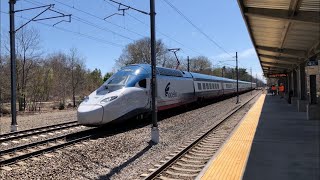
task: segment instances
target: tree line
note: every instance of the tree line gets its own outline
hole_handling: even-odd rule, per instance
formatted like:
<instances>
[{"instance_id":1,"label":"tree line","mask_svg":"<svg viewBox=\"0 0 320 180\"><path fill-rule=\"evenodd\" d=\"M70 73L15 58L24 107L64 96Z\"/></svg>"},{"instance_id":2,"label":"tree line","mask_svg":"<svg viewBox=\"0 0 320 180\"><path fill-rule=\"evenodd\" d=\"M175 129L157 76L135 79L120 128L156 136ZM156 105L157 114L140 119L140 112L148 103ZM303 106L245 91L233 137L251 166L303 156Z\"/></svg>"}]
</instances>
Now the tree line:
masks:
<instances>
[{"instance_id":1,"label":"tree line","mask_svg":"<svg viewBox=\"0 0 320 180\"><path fill-rule=\"evenodd\" d=\"M86 68L85 63L85 59L80 56L80 52L75 48L70 48L69 52L57 52L44 54L40 45L41 39L38 31L33 28L22 28L16 35L16 57L17 79L16 83L17 87L17 102L19 111L35 111L41 102L53 101L58 102L63 108L67 101L72 101L71 106L76 107L83 97L87 95L96 89L114 73L108 72L103 76L100 69L91 70ZM150 38L143 38L125 46L119 58L115 61L114 69L119 69L127 65L132 64L144 63L151 64L151 47ZM235 69L228 67L217 68L213 67L211 61L205 56L191 57L189 65L190 71L235 79ZM9 43L8 39L4 48L6 51L0 58L0 103L9 103L11 98L10 87L10 68ZM156 60L158 66L170 68L176 68L177 64L177 60L173 53L168 51L168 47L161 40L157 40L156 45ZM245 69L239 67L239 79L246 81L258 81L249 75ZM188 63L186 58L179 57L180 63L178 69L183 70L187 70Z\"/></svg>"},{"instance_id":2,"label":"tree line","mask_svg":"<svg viewBox=\"0 0 320 180\"><path fill-rule=\"evenodd\" d=\"M115 70L130 64L137 64L142 63L151 64L151 47L150 38L143 38L141 39L129 44L124 48L122 53L116 61ZM198 56L196 57L191 57L189 60L189 71L193 72L211 75L233 79L236 79L236 72L235 68L227 67L213 67L212 63L207 56ZM176 68L178 63L173 53L169 51L167 46L161 40L157 40L156 53L156 60L157 66L160 66L170 68ZM258 82L260 85L264 83L260 80L255 78L250 75L245 68L239 68L239 80L248 81ZM178 69L181 70L187 71L188 67L188 60L182 57L178 57L179 63Z\"/></svg>"},{"instance_id":3,"label":"tree line","mask_svg":"<svg viewBox=\"0 0 320 180\"><path fill-rule=\"evenodd\" d=\"M16 35L16 67L17 71L16 76L18 111L35 111L41 102L50 101L58 102L63 109L68 100L72 100L72 106L76 107L78 102L86 95L87 95L103 83L103 79L100 69L88 70L85 65L85 59L80 56L80 54L76 48L71 48L68 53L62 52L56 52L44 55L40 46L40 39L39 32L33 28L22 28ZM10 87L10 68L9 43L5 43L6 53L0 57L0 103L9 103L11 98Z\"/></svg>"}]
</instances>

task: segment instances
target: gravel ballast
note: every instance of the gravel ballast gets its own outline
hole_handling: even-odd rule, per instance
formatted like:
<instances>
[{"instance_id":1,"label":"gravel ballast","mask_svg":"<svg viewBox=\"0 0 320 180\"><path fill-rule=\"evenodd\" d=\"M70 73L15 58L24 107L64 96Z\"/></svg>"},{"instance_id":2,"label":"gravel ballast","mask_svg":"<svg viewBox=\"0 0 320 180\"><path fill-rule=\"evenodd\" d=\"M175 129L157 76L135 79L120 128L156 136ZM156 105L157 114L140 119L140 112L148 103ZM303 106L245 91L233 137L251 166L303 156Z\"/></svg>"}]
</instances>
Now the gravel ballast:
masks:
<instances>
[{"instance_id":1,"label":"gravel ballast","mask_svg":"<svg viewBox=\"0 0 320 180\"><path fill-rule=\"evenodd\" d=\"M34 115L27 115L17 116L18 130L23 130L36 128L46 126L73 121L77 120L76 119L76 110L65 110L63 111L59 111L48 113L41 113ZM11 132L10 131L11 121L11 117L7 116L5 117L0 117L0 133L2 134Z\"/></svg>"},{"instance_id":2,"label":"gravel ballast","mask_svg":"<svg viewBox=\"0 0 320 180\"><path fill-rule=\"evenodd\" d=\"M159 162L183 144L204 130L208 129L213 123L221 118L227 113L237 106L235 103L236 99L235 97L217 103L177 115L163 120L159 122L160 138L160 143L153 146L149 145L151 129L149 125L113 135L108 137L87 141L83 143L71 146L52 153L53 157L38 156L39 160L25 160L26 165L11 165L12 171L1 170L0 179L100 179L135 179ZM240 96L240 101L245 101L252 97L250 92Z\"/></svg>"}]
</instances>

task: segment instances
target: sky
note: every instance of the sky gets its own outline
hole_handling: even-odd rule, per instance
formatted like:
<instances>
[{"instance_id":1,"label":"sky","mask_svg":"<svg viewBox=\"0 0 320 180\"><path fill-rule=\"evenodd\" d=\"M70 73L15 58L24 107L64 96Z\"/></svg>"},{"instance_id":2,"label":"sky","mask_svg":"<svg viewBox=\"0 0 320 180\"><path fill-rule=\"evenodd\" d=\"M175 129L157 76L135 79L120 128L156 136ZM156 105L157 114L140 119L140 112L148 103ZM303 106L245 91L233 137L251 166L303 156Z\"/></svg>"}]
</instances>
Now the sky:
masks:
<instances>
[{"instance_id":1,"label":"sky","mask_svg":"<svg viewBox=\"0 0 320 180\"><path fill-rule=\"evenodd\" d=\"M28 28L32 27L39 31L41 40L41 48L44 54L48 54L61 51L68 53L71 48L77 48L79 53L85 60L86 67L92 70L96 68L100 69L103 74L112 71L115 64L115 60L118 59L126 45L144 37L150 37L149 16L133 10L126 10L124 16L120 15L115 15L104 20L104 18L116 13L123 13L118 11L118 5L107 0L18 0L15 6L16 10L52 4L54 4L54 10L58 11L65 14L72 14L71 22L63 22L53 25L62 20L68 20L68 17L34 22L27 24ZM170 48L182 48L178 53L181 58L193 57L201 55L207 56L211 61L214 67L228 66L232 67L235 65L234 56L238 51L239 67L248 69L249 73L251 67L253 76L257 75L259 79L262 79L262 70L257 56L253 46L236 0L228 0L220 1L204 0L200 1L194 0L155 0L156 12L156 38L161 40ZM1 45L3 46L9 30L8 0L1 0L1 16L0 20L1 36ZM20 12L16 13L16 28L35 16L45 9L44 8ZM117 0L122 3L143 11L149 12L149 0ZM47 11L38 18L44 18L59 15L54 12ZM174 9L165 2L169 2L185 16L191 21L189 22ZM198 29L191 25L190 22L195 25ZM207 37L200 32L204 32L208 37ZM3 48L1 53L4 53Z\"/></svg>"}]
</instances>

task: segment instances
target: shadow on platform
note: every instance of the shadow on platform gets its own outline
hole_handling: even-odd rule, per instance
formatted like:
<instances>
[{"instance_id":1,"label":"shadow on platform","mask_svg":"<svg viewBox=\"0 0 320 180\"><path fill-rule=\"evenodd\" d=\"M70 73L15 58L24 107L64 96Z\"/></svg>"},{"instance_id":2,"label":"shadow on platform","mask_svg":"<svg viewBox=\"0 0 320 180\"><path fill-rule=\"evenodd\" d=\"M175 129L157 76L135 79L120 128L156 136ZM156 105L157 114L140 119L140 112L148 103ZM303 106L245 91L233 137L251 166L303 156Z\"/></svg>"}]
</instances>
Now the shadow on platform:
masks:
<instances>
[{"instance_id":1,"label":"shadow on platform","mask_svg":"<svg viewBox=\"0 0 320 180\"><path fill-rule=\"evenodd\" d=\"M288 104L285 100L279 98L279 96L271 96L267 95L265 100L253 142L245 171L243 177L244 180L274 180L279 179L283 180L287 179L293 180L297 179L316 180L320 179L320 121L316 120L307 120L305 112L297 112L293 106Z\"/></svg>"}]
</instances>

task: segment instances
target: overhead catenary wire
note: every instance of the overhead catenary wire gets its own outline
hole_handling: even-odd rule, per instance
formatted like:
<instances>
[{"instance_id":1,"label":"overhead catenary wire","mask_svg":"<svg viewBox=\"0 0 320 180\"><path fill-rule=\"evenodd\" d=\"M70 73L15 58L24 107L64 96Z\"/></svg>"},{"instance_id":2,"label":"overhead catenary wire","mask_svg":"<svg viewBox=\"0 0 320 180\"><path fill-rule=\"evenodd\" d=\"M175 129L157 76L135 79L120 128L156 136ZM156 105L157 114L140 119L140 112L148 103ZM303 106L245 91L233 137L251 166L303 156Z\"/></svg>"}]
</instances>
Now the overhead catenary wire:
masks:
<instances>
[{"instance_id":1,"label":"overhead catenary wire","mask_svg":"<svg viewBox=\"0 0 320 180\"><path fill-rule=\"evenodd\" d=\"M147 37L143 35L134 31L118 25L114 23L107 21L102 18L95 15L86 11L74 7L56 0L53 0L53 1L65 6L73 9L77 11L81 12L90 16L101 20L105 22L107 22L113 25L123 29L140 36L143 37ZM110 31L115 34L127 39L132 40L130 41L135 41L134 39L124 36L114 32L109 29L96 25L75 15L73 15L73 19L82 23L92 26L101 30ZM203 55L193 49L186 47L184 44L161 32L156 30L156 32L157 32L171 40L176 42L177 43L190 50L200 55ZM139 22L147 26L148 27L150 27L151 26L137 18L126 12L125 13ZM43 3L33 0L23 0L30 3L35 2L33 3L43 4ZM115 7L117 7L115 5L107 1L104 1L111 5ZM184 54L188 54L185 52L184 50Z\"/></svg>"},{"instance_id":2,"label":"overhead catenary wire","mask_svg":"<svg viewBox=\"0 0 320 180\"><path fill-rule=\"evenodd\" d=\"M146 36L134 31L124 27L118 25L109 21L106 21L106 20L91 13L78 8L76 8L65 3L59 2L61 1L54 0L54 1L67 7L71 8L88 15L92 17L96 18L109 23L113 25L123 29L140 36L142 37L146 37ZM174 41L179 44L196 53L201 55L202 54L192 49L187 47L182 43L163 33L157 30L155 31L162 35L173 41ZM144 22L132 15L126 12L123 12L128 15L132 18L148 27L150 27L150 25ZM103 1L106 2L112 6L117 8L116 6L108 1Z\"/></svg>"},{"instance_id":3,"label":"overhead catenary wire","mask_svg":"<svg viewBox=\"0 0 320 180\"><path fill-rule=\"evenodd\" d=\"M185 15L176 7L171 3L167 0L162 0L166 3L180 15L188 22L197 30L203 35L216 46L221 50L224 51L224 52L232 57L234 57L220 45L208 35L202 30L197 26Z\"/></svg>"},{"instance_id":4,"label":"overhead catenary wire","mask_svg":"<svg viewBox=\"0 0 320 180\"><path fill-rule=\"evenodd\" d=\"M100 17L86 11L80 9L73 6L71 6L65 3L55 0L54 1L60 4L73 9L77 11L81 12L97 19L101 20L117 27L128 31L139 36L144 37L146 36L139 33L132 30L131 30L119 25L106 20Z\"/></svg>"},{"instance_id":5,"label":"overhead catenary wire","mask_svg":"<svg viewBox=\"0 0 320 180\"><path fill-rule=\"evenodd\" d=\"M113 34L123 38L127 39L131 41L135 41L135 40L127 36L125 36L108 28L99 26L78 16L74 15L72 15L74 20L96 28L107 32L113 33ZM24 0L24 1L34 4L44 4L42 3L37 1L31 0ZM56 9L62 12L66 12L65 11L55 8Z\"/></svg>"},{"instance_id":6,"label":"overhead catenary wire","mask_svg":"<svg viewBox=\"0 0 320 180\"><path fill-rule=\"evenodd\" d=\"M123 48L125 46L120 44L119 44L109 41L104 40L100 38L96 37L86 34L78 32L77 32L60 27L54 26L51 25L46 23L41 22L37 22L35 23L41 24L45 26L60 30L61 31L62 31L66 32L71 33L80 37L84 37L88 39L96 41L101 43L110 45L115 47L119 47ZM19 18L26 20L31 20L22 16L16 16ZM4 14L9 14L9 13L1 11L0 12Z\"/></svg>"},{"instance_id":7,"label":"overhead catenary wire","mask_svg":"<svg viewBox=\"0 0 320 180\"><path fill-rule=\"evenodd\" d=\"M189 47L188 47L182 43L168 35L156 29L156 32L175 42L189 50L190 50L197 54L202 55L204 54L202 53L201 53ZM150 28L150 25L148 24L136 17L127 12L124 13L128 15L132 18L149 28ZM105 2L114 7L116 7L116 6L108 1L105 1Z\"/></svg>"}]
</instances>

